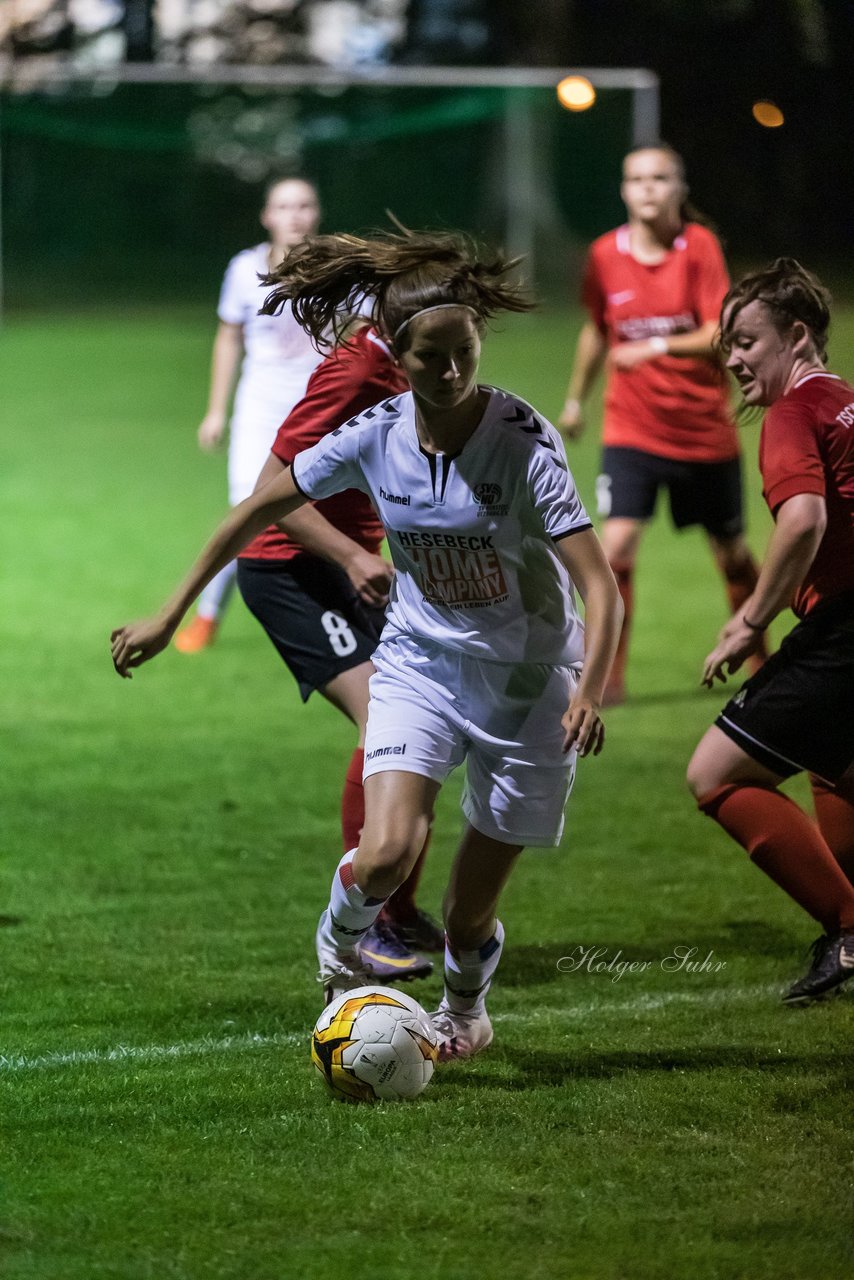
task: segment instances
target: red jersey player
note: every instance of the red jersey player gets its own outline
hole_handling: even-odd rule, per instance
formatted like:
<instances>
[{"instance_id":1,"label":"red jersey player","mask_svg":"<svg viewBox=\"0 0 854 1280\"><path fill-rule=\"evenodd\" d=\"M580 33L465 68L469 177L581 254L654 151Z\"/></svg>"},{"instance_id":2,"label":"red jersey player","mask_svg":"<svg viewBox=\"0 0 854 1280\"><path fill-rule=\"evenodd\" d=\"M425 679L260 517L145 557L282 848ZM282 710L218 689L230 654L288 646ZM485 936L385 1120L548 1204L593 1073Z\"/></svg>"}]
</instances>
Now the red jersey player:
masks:
<instances>
[{"instance_id":1,"label":"red jersey player","mask_svg":"<svg viewBox=\"0 0 854 1280\"><path fill-rule=\"evenodd\" d=\"M710 230L691 220L681 158L668 146L633 149L624 160L621 192L629 215L627 224L595 240L588 255L582 298L590 317L579 335L567 399L558 423L572 439L583 429L582 405L602 364L607 361L602 470L597 485L599 515L605 519L601 538L624 599L624 629L606 693L607 702L622 702L633 599L633 570L644 526L653 514L660 486L668 489L672 520L678 529L699 523L705 530L717 565L725 580L732 610L737 609L756 584L756 566L744 540L739 448L728 404L727 378L712 348L721 302L730 284L720 245Z\"/></svg>"},{"instance_id":2,"label":"red jersey player","mask_svg":"<svg viewBox=\"0 0 854 1280\"><path fill-rule=\"evenodd\" d=\"M800 620L774 656L734 696L697 746L687 778L700 807L748 851L753 861L823 927L809 971L783 997L787 1003L808 1003L854 975L854 564L854 387L825 369L825 347L829 318L829 296L816 279L793 260L782 258L763 271L744 277L726 296L722 314L722 346L748 404L769 406L762 428L760 459L764 495L776 524L755 590L722 632L704 667L706 685L735 671L756 648L766 627L790 602ZM778 788L779 782L803 770L811 775L818 827Z\"/></svg>"}]
</instances>

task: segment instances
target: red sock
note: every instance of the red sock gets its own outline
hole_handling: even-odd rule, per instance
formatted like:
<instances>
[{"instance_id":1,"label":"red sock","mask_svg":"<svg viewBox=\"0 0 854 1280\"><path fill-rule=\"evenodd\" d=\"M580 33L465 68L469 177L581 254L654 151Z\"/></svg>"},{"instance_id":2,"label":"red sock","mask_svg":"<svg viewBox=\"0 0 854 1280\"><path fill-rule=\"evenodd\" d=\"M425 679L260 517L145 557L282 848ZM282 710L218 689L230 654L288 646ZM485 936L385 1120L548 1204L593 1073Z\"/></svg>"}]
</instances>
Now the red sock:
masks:
<instances>
[{"instance_id":1,"label":"red sock","mask_svg":"<svg viewBox=\"0 0 854 1280\"><path fill-rule=\"evenodd\" d=\"M364 750L358 747L353 753L346 772L341 801L341 819L344 853L358 846L365 818L364 795L362 777L364 761Z\"/></svg>"},{"instance_id":2,"label":"red sock","mask_svg":"<svg viewBox=\"0 0 854 1280\"><path fill-rule=\"evenodd\" d=\"M811 780L817 823L823 837L849 881L854 885L854 784L846 783L834 788L812 775Z\"/></svg>"},{"instance_id":3,"label":"red sock","mask_svg":"<svg viewBox=\"0 0 854 1280\"><path fill-rule=\"evenodd\" d=\"M854 927L854 890L839 867L830 849L812 822L794 802L777 790L753 784L731 784L717 788L698 800L698 807L721 825L728 834L746 849L754 863L809 914L821 923L826 933Z\"/></svg>"},{"instance_id":4,"label":"red sock","mask_svg":"<svg viewBox=\"0 0 854 1280\"><path fill-rule=\"evenodd\" d=\"M741 561L724 571L726 590L731 613L735 614L752 594L758 580L758 568L750 553ZM748 670L753 674L760 668L768 656L767 644L763 634L760 647L747 661Z\"/></svg>"},{"instance_id":5,"label":"red sock","mask_svg":"<svg viewBox=\"0 0 854 1280\"><path fill-rule=\"evenodd\" d=\"M387 900L383 910L388 918L401 922L413 916L417 910L416 895L430 841L429 831L423 847L407 878Z\"/></svg>"},{"instance_id":6,"label":"red sock","mask_svg":"<svg viewBox=\"0 0 854 1280\"><path fill-rule=\"evenodd\" d=\"M624 683L628 654L629 639L634 606L633 581L633 563L628 561L612 561L610 566L615 576L624 608L624 615L619 642L608 679L608 687L621 692Z\"/></svg>"}]
</instances>

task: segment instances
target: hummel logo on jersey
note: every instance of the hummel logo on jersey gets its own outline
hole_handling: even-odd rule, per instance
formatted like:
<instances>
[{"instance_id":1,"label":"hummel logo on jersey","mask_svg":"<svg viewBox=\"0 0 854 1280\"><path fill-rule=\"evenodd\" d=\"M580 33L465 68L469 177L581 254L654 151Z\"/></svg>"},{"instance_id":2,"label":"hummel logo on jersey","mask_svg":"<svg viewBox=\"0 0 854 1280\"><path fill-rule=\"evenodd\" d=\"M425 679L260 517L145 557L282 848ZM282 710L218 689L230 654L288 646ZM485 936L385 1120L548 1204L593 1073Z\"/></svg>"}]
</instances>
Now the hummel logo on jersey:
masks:
<instances>
[{"instance_id":1,"label":"hummel logo on jersey","mask_svg":"<svg viewBox=\"0 0 854 1280\"><path fill-rule=\"evenodd\" d=\"M607 299L610 305L619 306L632 300L635 298L635 292L632 290L625 290L612 293L607 295Z\"/></svg>"},{"instance_id":2,"label":"hummel logo on jersey","mask_svg":"<svg viewBox=\"0 0 854 1280\"><path fill-rule=\"evenodd\" d=\"M406 743L375 749L365 754L365 761L368 762L376 758L404 755L406 751Z\"/></svg>"},{"instance_id":3,"label":"hummel logo on jersey","mask_svg":"<svg viewBox=\"0 0 854 1280\"><path fill-rule=\"evenodd\" d=\"M400 496L389 493L380 485L380 497L384 500L390 503L402 506L407 506L411 505L411 495Z\"/></svg>"}]
</instances>

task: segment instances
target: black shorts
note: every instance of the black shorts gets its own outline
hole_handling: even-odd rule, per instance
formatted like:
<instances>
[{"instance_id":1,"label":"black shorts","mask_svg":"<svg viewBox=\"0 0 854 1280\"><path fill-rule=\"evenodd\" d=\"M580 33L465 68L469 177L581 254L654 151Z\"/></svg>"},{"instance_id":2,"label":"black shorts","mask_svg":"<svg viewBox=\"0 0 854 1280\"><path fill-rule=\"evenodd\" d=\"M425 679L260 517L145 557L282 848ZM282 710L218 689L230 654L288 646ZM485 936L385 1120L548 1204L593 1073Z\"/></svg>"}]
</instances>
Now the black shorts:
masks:
<instances>
[{"instance_id":1,"label":"black shorts","mask_svg":"<svg viewBox=\"0 0 854 1280\"><path fill-rule=\"evenodd\" d=\"M744 526L740 459L738 457L722 462L690 462L662 457L639 449L620 447L604 447L602 457L602 471L597 480L597 504L599 516L603 518L624 518L646 521L654 514L659 487L667 488L673 524L678 529L700 524L710 535L723 539L732 538L742 533Z\"/></svg>"},{"instance_id":2,"label":"black shorts","mask_svg":"<svg viewBox=\"0 0 854 1280\"><path fill-rule=\"evenodd\" d=\"M818 606L785 637L780 648L725 706L715 724L749 756L784 778L801 771L813 773L828 783L836 784L854 760L854 594L849 593Z\"/></svg>"},{"instance_id":3,"label":"black shorts","mask_svg":"<svg viewBox=\"0 0 854 1280\"><path fill-rule=\"evenodd\" d=\"M358 596L344 570L307 553L286 561L238 559L238 584L245 603L261 624L297 681L303 701L307 701L313 691L322 689L341 673L369 661L378 644L385 617L384 610L365 604Z\"/></svg>"}]
</instances>

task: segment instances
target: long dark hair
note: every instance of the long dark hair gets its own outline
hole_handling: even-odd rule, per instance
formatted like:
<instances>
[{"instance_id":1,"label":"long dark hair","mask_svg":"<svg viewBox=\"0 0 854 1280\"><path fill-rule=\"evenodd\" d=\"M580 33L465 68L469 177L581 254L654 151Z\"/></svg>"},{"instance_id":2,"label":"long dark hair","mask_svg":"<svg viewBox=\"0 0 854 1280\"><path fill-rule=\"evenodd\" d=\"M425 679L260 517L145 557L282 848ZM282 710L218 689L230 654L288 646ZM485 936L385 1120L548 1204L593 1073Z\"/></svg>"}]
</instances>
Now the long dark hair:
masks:
<instances>
[{"instance_id":1,"label":"long dark hair","mask_svg":"<svg viewBox=\"0 0 854 1280\"><path fill-rule=\"evenodd\" d=\"M801 322L809 331L819 356L826 363L826 349L830 319L831 295L818 278L793 258L780 257L763 269L746 275L734 284L723 300L721 312L721 329L719 345L723 351L727 352L737 316L742 309L753 301L759 301L767 308L776 329L785 336L796 322Z\"/></svg>"},{"instance_id":2,"label":"long dark hair","mask_svg":"<svg viewBox=\"0 0 854 1280\"><path fill-rule=\"evenodd\" d=\"M372 320L399 352L407 348L409 337L405 323L423 309L450 303L472 308L481 323L500 311L525 312L535 305L521 285L504 279L520 262L498 253L486 253L470 238L460 233L404 232L378 233L363 237L342 234L311 237L295 248L275 270L262 277L262 283L273 286L260 311L272 315L290 301L296 320L311 336L318 349L328 349L343 337L355 301L366 296L373 299Z\"/></svg>"}]
</instances>

